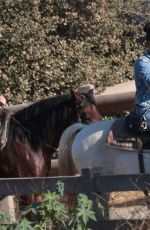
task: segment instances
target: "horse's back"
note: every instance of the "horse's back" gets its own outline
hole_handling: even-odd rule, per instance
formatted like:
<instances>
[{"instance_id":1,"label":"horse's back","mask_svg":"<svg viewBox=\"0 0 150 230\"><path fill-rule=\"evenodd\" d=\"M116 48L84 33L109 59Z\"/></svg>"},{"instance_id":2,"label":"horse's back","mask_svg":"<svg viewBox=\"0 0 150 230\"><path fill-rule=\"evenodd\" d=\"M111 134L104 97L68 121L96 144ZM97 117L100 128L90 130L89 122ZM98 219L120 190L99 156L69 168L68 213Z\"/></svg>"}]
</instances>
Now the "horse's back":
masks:
<instances>
[{"instance_id":1,"label":"horse's back","mask_svg":"<svg viewBox=\"0 0 150 230\"><path fill-rule=\"evenodd\" d=\"M75 163L80 172L81 168L85 168L98 167L99 165L99 161L100 161L104 160L104 156L103 154L99 154L99 160L97 157L97 153L100 152L104 152L106 147L105 148L105 143L107 135L111 126L112 125L114 120L108 120L104 121L101 121L94 124L92 124L88 126L83 129L77 134L72 146L72 156Z\"/></svg>"},{"instance_id":2,"label":"horse's back","mask_svg":"<svg viewBox=\"0 0 150 230\"><path fill-rule=\"evenodd\" d=\"M98 140L100 144L101 143L105 140L112 124L113 124L114 120L103 120L105 121L100 121L90 125L86 126L78 133L77 134L72 147L72 150L74 150L76 149L84 146L85 150L88 146L93 145L94 145Z\"/></svg>"},{"instance_id":3,"label":"horse's back","mask_svg":"<svg viewBox=\"0 0 150 230\"><path fill-rule=\"evenodd\" d=\"M86 168L99 168L99 172L104 175L113 174L135 174L140 172L139 165L138 153L136 150L131 152L132 151L123 150L115 148L109 147L106 144L107 137L110 129L114 121L115 120L108 120L104 121L100 121L81 130L77 135L73 143L72 148L72 154L73 160L78 171L81 172L81 169ZM148 172L150 171L150 155L145 153L144 154L144 161L145 171Z\"/></svg>"}]
</instances>

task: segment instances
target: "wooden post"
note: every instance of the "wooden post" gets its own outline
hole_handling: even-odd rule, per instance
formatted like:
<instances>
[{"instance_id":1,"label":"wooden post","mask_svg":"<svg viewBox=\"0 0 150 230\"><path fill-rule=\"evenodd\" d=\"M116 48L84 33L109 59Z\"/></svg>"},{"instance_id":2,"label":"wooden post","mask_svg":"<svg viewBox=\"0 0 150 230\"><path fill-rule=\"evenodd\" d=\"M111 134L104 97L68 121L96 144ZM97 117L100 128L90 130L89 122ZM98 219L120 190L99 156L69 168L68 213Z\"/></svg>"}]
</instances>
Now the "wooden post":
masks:
<instances>
[{"instance_id":1,"label":"wooden post","mask_svg":"<svg viewBox=\"0 0 150 230\"><path fill-rule=\"evenodd\" d=\"M100 175L99 170L100 172L99 168L94 168L96 169L83 169L82 172L83 181L85 189L85 193L88 197L90 199L93 201L94 208L94 212L95 210L97 220L108 219L109 219L109 206L108 201L109 203L109 198L110 194L108 193L95 192L97 191L96 185L94 182L94 178L96 175Z\"/></svg>"},{"instance_id":2,"label":"wooden post","mask_svg":"<svg viewBox=\"0 0 150 230\"><path fill-rule=\"evenodd\" d=\"M105 193L97 193L96 191L96 187L94 181L94 176L96 176L97 172L96 174L97 169L83 169L82 172L83 181L85 190L85 193L89 199L93 201L94 209L96 216L97 220L107 219L106 218L106 217L109 218L108 198L108 195ZM98 201L100 202L98 205ZM104 214L103 212L104 209Z\"/></svg>"},{"instance_id":3,"label":"wooden post","mask_svg":"<svg viewBox=\"0 0 150 230\"><path fill-rule=\"evenodd\" d=\"M96 176L101 176L100 172L100 168L94 168L92 169L93 173L93 183L96 193L95 193L97 197L97 201L98 200L101 207L99 212L99 220L102 219L109 219L109 205L110 193L106 192L102 192L98 190L100 189L98 189L95 182Z\"/></svg>"}]
</instances>

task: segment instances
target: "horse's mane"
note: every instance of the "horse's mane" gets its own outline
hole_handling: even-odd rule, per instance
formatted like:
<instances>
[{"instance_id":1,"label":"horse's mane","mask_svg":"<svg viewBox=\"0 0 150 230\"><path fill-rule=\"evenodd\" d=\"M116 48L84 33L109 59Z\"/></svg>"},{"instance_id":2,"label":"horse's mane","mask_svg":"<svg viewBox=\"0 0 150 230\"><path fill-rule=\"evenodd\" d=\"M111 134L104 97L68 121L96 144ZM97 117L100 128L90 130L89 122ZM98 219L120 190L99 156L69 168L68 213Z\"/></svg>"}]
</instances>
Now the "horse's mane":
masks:
<instances>
[{"instance_id":1,"label":"horse's mane","mask_svg":"<svg viewBox=\"0 0 150 230\"><path fill-rule=\"evenodd\" d=\"M51 97L46 99L40 100L25 108L24 109L17 112L13 115L10 121L10 125L9 134L13 138L17 137L21 139L25 138L26 137L30 143L36 146L39 142L44 141L49 143L58 132L59 135L59 129L60 131L65 128L66 122L69 123L68 117L72 117L72 119L75 119L76 114L76 110L75 103L71 95L70 94L66 94L64 95Z\"/></svg>"},{"instance_id":2,"label":"horse's mane","mask_svg":"<svg viewBox=\"0 0 150 230\"><path fill-rule=\"evenodd\" d=\"M19 111L14 114L14 118L19 119L19 121L24 122L29 121L35 117L36 116L43 113L52 111L52 112L58 108L64 108L66 104L67 107L68 106L70 105L71 107L71 98L70 94L65 94L67 95L56 96L41 100L38 101L34 103L28 107L24 108L24 109Z\"/></svg>"}]
</instances>

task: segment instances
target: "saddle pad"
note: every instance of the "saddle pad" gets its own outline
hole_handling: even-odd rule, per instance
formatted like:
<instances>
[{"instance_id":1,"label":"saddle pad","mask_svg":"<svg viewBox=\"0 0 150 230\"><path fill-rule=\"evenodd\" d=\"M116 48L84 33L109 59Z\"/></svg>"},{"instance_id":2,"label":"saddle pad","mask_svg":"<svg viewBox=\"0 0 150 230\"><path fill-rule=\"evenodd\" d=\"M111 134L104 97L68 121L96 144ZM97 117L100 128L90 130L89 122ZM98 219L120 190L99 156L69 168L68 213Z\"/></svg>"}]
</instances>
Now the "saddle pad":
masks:
<instances>
[{"instance_id":1,"label":"saddle pad","mask_svg":"<svg viewBox=\"0 0 150 230\"><path fill-rule=\"evenodd\" d=\"M135 149L138 150L139 148L139 140L140 140L137 135L126 131L125 126L125 119L123 118L118 118L120 119L116 119L112 125L109 131L106 142L106 146L111 147L127 150L134 151Z\"/></svg>"}]
</instances>

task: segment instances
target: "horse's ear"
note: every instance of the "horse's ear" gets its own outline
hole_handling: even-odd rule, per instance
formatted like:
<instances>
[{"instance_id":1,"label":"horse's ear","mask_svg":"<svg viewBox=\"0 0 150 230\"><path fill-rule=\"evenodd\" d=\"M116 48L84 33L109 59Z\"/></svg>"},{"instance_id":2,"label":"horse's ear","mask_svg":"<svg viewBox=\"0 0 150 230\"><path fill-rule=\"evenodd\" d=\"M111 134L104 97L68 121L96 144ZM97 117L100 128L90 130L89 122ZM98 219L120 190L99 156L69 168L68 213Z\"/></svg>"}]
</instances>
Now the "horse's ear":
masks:
<instances>
[{"instance_id":1,"label":"horse's ear","mask_svg":"<svg viewBox=\"0 0 150 230\"><path fill-rule=\"evenodd\" d=\"M86 98L82 95L81 95L79 91L70 90L71 95L75 101L81 102Z\"/></svg>"}]
</instances>

